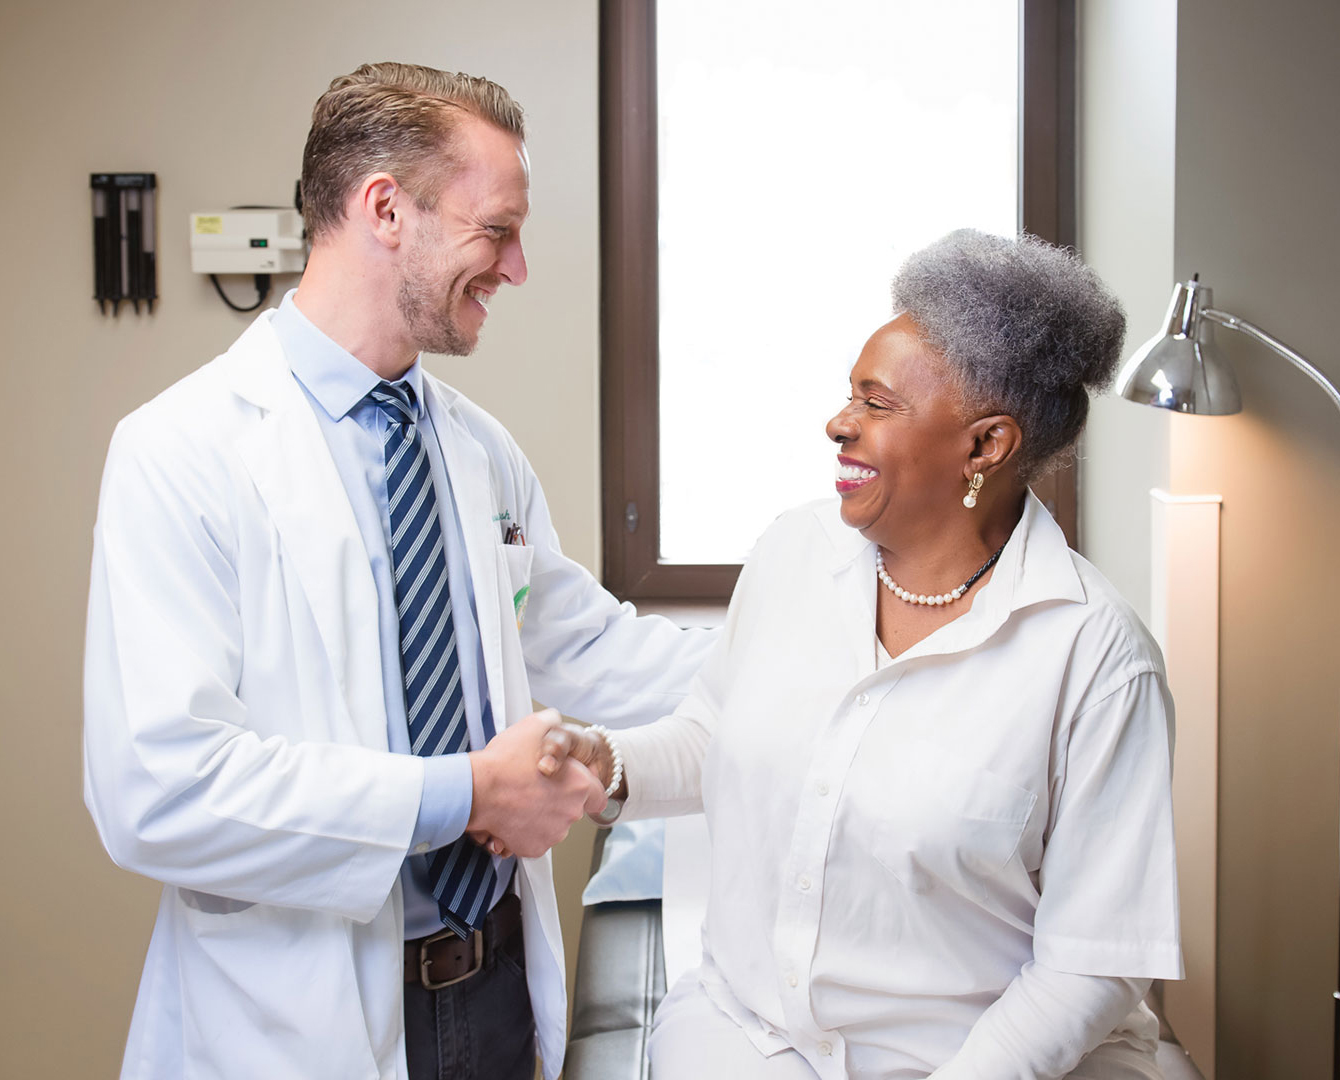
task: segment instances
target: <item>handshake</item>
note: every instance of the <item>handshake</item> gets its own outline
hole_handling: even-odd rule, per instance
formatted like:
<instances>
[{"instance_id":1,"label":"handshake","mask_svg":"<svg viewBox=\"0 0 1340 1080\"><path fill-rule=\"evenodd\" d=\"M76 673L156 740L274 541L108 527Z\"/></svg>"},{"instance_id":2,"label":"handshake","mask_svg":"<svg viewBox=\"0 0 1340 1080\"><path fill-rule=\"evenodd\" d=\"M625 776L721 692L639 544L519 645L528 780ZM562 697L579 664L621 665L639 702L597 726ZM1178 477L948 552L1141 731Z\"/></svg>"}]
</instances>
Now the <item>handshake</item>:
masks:
<instances>
[{"instance_id":1,"label":"handshake","mask_svg":"<svg viewBox=\"0 0 1340 1080\"><path fill-rule=\"evenodd\" d=\"M586 813L599 813L606 806L605 790L614 767L605 741L580 726L563 723L557 710L547 708L505 728L482 750L469 753L473 780L472 806L466 833L492 854L539 857L565 838L573 822Z\"/></svg>"}]
</instances>

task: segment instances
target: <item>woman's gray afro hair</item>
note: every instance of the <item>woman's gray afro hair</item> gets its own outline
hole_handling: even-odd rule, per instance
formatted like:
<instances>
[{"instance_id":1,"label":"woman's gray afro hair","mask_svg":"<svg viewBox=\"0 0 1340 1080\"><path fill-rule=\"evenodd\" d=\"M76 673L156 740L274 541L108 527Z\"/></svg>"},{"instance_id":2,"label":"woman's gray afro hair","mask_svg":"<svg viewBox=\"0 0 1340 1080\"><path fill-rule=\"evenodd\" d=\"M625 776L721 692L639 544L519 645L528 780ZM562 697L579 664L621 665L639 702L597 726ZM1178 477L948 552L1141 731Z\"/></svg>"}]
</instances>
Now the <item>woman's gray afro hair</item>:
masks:
<instances>
[{"instance_id":1,"label":"woman's gray afro hair","mask_svg":"<svg viewBox=\"0 0 1340 1080\"><path fill-rule=\"evenodd\" d=\"M964 229L952 233L909 257L892 284L893 305L916 323L925 341L945 357L962 390L965 406L979 413L993 411L1012 416L1021 426L1024 438L1018 457L1021 478L1027 482L1047 472L1076 441L1087 420L1090 391L1107 388L1119 363L1126 320L1120 303L1090 268L1072 253L1027 235L1012 239Z\"/></svg>"}]
</instances>

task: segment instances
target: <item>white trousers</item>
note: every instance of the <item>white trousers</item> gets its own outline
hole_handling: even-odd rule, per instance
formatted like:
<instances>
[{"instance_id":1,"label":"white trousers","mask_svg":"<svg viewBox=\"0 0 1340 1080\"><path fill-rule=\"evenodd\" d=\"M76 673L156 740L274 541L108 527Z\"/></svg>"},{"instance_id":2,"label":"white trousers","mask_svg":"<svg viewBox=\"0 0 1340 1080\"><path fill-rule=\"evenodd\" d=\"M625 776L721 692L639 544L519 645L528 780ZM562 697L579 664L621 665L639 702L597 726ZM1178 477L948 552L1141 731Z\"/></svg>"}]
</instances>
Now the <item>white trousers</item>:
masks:
<instances>
[{"instance_id":1,"label":"white trousers","mask_svg":"<svg viewBox=\"0 0 1340 1080\"><path fill-rule=\"evenodd\" d=\"M721 1011L706 995L693 971L678 980L657 1009L653 1031L648 1044L653 1080L817 1080L817 1075L798 1052L789 1048L769 1057L760 1053L738 1025Z\"/></svg>"},{"instance_id":2,"label":"white trousers","mask_svg":"<svg viewBox=\"0 0 1340 1080\"><path fill-rule=\"evenodd\" d=\"M797 1051L789 1049L764 1057L736 1023L723 1013L706 994L693 971L677 982L657 1009L653 1031L648 1044L653 1080L817 1080L817 1074ZM1110 1041L1090 1053L1066 1080L1162 1080L1152 1054L1146 1049Z\"/></svg>"}]
</instances>

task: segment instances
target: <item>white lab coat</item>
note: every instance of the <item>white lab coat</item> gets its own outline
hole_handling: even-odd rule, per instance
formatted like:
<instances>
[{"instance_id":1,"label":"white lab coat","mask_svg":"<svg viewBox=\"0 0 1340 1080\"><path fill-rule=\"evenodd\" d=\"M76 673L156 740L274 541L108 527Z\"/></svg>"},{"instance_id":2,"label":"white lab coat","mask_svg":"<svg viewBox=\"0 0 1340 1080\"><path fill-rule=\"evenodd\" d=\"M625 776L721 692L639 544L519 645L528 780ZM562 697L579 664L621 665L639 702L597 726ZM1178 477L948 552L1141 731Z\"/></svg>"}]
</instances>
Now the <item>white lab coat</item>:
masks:
<instances>
[{"instance_id":1,"label":"white lab coat","mask_svg":"<svg viewBox=\"0 0 1340 1080\"><path fill-rule=\"evenodd\" d=\"M424 771L419 758L388 753L374 582L350 504L309 404L288 368L267 312L225 353L122 421L109 449L95 533L86 658L85 798L107 850L118 864L165 883L129 1036L122 1077L405 1077L402 1000L403 918L398 876L416 820ZM647 721L674 709L710 642L706 635L680 632L662 619L637 619L559 551L539 484L517 446L498 422L437 380L425 376L425 401L441 443L463 527L494 714L500 728L531 712L533 695L574 715L622 725ZM558 1074L565 1041L564 962L549 856L519 862L528 979L546 1078ZM521 524L528 546L503 545L504 528ZM529 585L524 631L518 626L517 595Z\"/></svg>"}]
</instances>

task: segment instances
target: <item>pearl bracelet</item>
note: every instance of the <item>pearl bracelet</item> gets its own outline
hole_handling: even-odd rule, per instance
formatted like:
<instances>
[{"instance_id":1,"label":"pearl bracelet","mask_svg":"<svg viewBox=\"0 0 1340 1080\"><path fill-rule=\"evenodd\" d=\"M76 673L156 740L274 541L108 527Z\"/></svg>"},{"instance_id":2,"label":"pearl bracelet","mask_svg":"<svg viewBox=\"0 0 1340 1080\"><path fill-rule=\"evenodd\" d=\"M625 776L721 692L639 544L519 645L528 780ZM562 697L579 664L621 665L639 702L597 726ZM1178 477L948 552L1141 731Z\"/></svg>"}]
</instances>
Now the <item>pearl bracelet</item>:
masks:
<instances>
[{"instance_id":1,"label":"pearl bracelet","mask_svg":"<svg viewBox=\"0 0 1340 1080\"><path fill-rule=\"evenodd\" d=\"M613 761L613 768L611 780L604 793L607 799L613 796L618 790L622 783L623 777L623 759L620 749L607 728L601 724L591 724L588 729L603 739L610 751Z\"/></svg>"}]
</instances>

